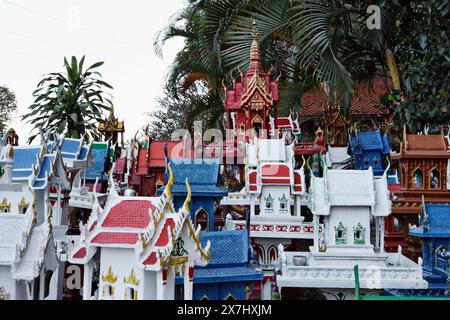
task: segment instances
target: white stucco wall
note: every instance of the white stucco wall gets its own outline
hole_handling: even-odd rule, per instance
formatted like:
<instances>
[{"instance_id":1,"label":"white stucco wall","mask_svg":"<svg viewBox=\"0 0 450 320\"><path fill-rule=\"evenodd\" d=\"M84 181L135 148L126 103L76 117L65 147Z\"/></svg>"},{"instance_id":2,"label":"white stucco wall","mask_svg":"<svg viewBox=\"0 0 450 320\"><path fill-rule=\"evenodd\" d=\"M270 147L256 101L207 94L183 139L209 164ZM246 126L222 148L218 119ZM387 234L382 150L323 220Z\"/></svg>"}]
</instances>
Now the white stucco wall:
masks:
<instances>
[{"instance_id":1,"label":"white stucco wall","mask_svg":"<svg viewBox=\"0 0 450 320\"><path fill-rule=\"evenodd\" d=\"M14 300L16 299L16 281L12 278L11 274L11 270L10 266L2 266L4 265L0 266L0 287L3 287L9 295L9 299Z\"/></svg>"},{"instance_id":2,"label":"white stucco wall","mask_svg":"<svg viewBox=\"0 0 450 320\"><path fill-rule=\"evenodd\" d=\"M260 215L271 215L278 214L287 215L291 215L290 198L291 193L290 186L272 186L264 186L262 189L260 201ZM283 193L288 200L287 205L287 211L280 211L280 203L279 198L283 198ZM265 198L269 197L269 193L273 199L273 210L271 211L266 209L266 202Z\"/></svg>"},{"instance_id":3,"label":"white stucco wall","mask_svg":"<svg viewBox=\"0 0 450 320\"><path fill-rule=\"evenodd\" d=\"M124 283L124 278L128 278L130 276L132 268L139 282L137 289L138 291L138 299L140 300L143 294L144 281L143 270L136 268L136 258L134 249L115 248L107 248L103 247L101 250L99 284L99 300L110 300L106 292L103 297L103 289L106 283L103 281L102 277L107 274L110 266L112 267L113 274L117 277L117 281L112 285L115 290L113 300L125 300L125 290L129 285Z\"/></svg>"},{"instance_id":4,"label":"white stucco wall","mask_svg":"<svg viewBox=\"0 0 450 320\"><path fill-rule=\"evenodd\" d=\"M359 222L365 229L365 246L370 245L370 207L331 207L331 212L329 218L329 223L327 229L327 245L336 245L335 238L335 227L338 227L339 223L341 223L347 228L346 233L346 247L350 246L354 246L354 239L353 229ZM355 245L357 247L362 245Z\"/></svg>"}]
</instances>

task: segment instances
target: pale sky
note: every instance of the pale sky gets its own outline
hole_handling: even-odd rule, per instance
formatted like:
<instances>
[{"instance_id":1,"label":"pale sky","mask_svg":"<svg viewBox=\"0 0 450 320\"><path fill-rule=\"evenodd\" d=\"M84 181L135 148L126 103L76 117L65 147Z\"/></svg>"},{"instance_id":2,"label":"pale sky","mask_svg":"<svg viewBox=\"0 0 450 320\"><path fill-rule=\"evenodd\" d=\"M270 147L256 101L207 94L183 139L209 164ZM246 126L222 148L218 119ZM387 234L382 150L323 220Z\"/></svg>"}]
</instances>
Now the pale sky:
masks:
<instances>
[{"instance_id":1,"label":"pale sky","mask_svg":"<svg viewBox=\"0 0 450 320\"><path fill-rule=\"evenodd\" d=\"M157 97L162 95L162 88L169 66L177 52L182 48L183 42L180 38L169 41L164 48L162 60L153 51L153 41L156 33L167 24L170 17L183 7L185 0L168 0L164 1L144 0L115 1L104 0L0 0L0 85L6 85L15 93L18 101L18 110L11 125L18 132L21 145L25 144L32 127L20 121L20 117L33 102L32 94L41 78L46 72L63 72L63 57L75 55L80 58L86 54L85 67L99 61L105 61L104 65L99 69L105 81L113 85L115 112L120 120L125 120L126 138L132 137L136 131L147 123L144 113L155 109Z\"/></svg>"}]
</instances>

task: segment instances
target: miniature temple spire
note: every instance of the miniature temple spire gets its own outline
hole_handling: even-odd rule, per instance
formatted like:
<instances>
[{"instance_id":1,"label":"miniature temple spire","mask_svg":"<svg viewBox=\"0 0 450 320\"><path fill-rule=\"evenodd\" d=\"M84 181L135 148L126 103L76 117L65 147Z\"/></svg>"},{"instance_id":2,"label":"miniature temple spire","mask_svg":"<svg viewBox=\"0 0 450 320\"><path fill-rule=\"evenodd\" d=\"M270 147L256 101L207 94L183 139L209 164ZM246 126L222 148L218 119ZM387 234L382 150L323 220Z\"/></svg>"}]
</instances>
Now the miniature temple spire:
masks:
<instances>
[{"instance_id":1,"label":"miniature temple spire","mask_svg":"<svg viewBox=\"0 0 450 320\"><path fill-rule=\"evenodd\" d=\"M250 63L248 73L249 76L256 74L262 74L262 70L260 54L260 49L259 44L257 39L259 34L258 35L257 29L256 22L255 20L253 21L252 34L253 38L250 51Z\"/></svg>"}]
</instances>

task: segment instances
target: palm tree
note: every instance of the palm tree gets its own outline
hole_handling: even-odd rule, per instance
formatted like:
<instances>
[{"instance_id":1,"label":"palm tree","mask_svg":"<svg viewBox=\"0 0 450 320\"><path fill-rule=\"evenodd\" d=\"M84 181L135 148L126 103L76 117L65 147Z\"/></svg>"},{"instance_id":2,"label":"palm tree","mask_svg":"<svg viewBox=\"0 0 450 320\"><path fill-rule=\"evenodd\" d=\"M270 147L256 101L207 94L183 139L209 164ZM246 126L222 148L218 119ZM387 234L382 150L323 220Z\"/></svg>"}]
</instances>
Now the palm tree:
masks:
<instances>
[{"instance_id":1,"label":"palm tree","mask_svg":"<svg viewBox=\"0 0 450 320\"><path fill-rule=\"evenodd\" d=\"M303 91L314 85L325 84L330 88L330 99L340 99L345 112L348 112L350 99L354 86L361 81L370 81L378 73L387 73L385 52L391 31L387 10L382 10L382 22L385 27L381 30L368 30L366 25L367 13L367 2L360 0L344 1L332 0L191 0L188 5L159 36L158 48L168 39L175 36L182 36L186 38L187 63L192 62L192 57L199 57L186 70L176 59L171 75L184 79L197 80L199 75L229 80L247 68L252 36L251 30L253 21L257 22L258 38L263 53L262 60L264 68L272 67L272 74L280 76L280 114L300 104L300 97ZM176 26L181 20L185 21L185 28ZM202 72L192 69L192 65L197 66ZM182 68L186 73L178 71ZM191 50L192 43L196 44Z\"/></svg>"},{"instance_id":2,"label":"palm tree","mask_svg":"<svg viewBox=\"0 0 450 320\"><path fill-rule=\"evenodd\" d=\"M34 129L41 129L45 131L50 128L54 129L59 134L64 133L66 137L80 138L84 135L86 140L88 137L84 134L89 134L95 138L99 138L99 132L97 126L98 122L102 120L103 112L108 110L112 107L112 102L109 94L104 91L104 88L112 89L112 86L102 80L102 75L94 70L104 64L104 62L97 62L85 70L83 68L85 57L83 56L79 63L76 57L72 57L70 65L65 57L64 60L65 73L50 73L37 85L38 89L33 92L35 99L33 104L29 107L30 112L21 118L24 120L28 119L28 122L34 125ZM33 134L29 139L29 144L33 141L37 134Z\"/></svg>"}]
</instances>

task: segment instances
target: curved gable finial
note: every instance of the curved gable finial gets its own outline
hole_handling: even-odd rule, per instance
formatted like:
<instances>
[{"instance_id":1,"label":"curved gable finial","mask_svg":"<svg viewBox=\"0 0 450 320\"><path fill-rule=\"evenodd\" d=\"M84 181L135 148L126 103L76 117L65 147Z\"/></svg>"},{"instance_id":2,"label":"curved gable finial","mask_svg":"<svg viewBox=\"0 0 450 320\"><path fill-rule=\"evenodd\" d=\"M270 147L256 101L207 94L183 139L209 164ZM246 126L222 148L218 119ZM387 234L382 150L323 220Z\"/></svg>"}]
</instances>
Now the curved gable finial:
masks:
<instances>
[{"instance_id":1,"label":"curved gable finial","mask_svg":"<svg viewBox=\"0 0 450 320\"><path fill-rule=\"evenodd\" d=\"M186 177L186 185L188 193L185 201L183 207L185 211L189 213L190 212L189 205L191 201L192 193L192 192L188 177L187 179Z\"/></svg>"},{"instance_id":2,"label":"curved gable finial","mask_svg":"<svg viewBox=\"0 0 450 320\"><path fill-rule=\"evenodd\" d=\"M174 175L172 167L172 164L169 162L168 161L167 168L169 172L169 180L164 191L165 195L170 198L171 196L172 198L172 192L171 190L174 183Z\"/></svg>"}]
</instances>

